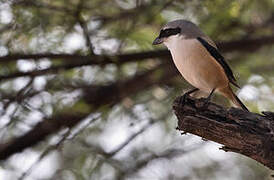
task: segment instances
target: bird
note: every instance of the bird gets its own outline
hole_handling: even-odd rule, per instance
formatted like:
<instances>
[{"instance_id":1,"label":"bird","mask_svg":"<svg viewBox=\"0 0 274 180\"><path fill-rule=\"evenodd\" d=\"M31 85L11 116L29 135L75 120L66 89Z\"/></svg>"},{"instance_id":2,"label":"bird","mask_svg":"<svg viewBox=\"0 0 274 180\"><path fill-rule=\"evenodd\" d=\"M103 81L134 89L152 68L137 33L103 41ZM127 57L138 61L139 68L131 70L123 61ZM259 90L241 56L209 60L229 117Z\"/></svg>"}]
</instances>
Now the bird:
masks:
<instances>
[{"instance_id":1,"label":"bird","mask_svg":"<svg viewBox=\"0 0 274 180\"><path fill-rule=\"evenodd\" d=\"M208 102L215 91L216 92L222 95L231 101L236 106L246 111L250 110L246 107L232 90L231 85L240 88L236 81L234 74L222 55L220 54L216 45L213 40L209 37L195 24L190 21L181 19L169 22L161 28L160 32L152 44L155 45L164 44L170 52L174 63L177 68L186 81L187 81L195 88L185 93L189 95L199 90L209 94L207 98Z\"/></svg>"}]
</instances>

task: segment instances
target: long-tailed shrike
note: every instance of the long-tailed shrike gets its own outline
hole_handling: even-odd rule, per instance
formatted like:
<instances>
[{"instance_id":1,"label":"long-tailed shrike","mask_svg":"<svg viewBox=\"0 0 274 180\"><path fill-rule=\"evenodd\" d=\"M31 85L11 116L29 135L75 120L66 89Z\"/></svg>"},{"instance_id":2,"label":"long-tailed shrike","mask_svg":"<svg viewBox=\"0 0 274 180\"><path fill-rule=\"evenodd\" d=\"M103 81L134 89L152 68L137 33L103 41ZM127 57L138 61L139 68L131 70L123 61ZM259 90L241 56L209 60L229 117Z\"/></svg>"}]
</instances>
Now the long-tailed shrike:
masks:
<instances>
[{"instance_id":1,"label":"long-tailed shrike","mask_svg":"<svg viewBox=\"0 0 274 180\"><path fill-rule=\"evenodd\" d=\"M209 93L208 101L215 90L233 102L236 106L248 111L248 110L245 106L240 100L233 92L230 86L232 84L239 88L237 84L234 76L231 69L225 61L223 57L219 52L214 42L199 29L196 25L189 21L185 20L176 20L166 24L161 30L159 36L154 40L153 45L155 45L163 43L170 51L174 62L177 68L184 78L192 85L196 88L188 92L188 95L198 90L200 90Z\"/></svg>"}]
</instances>

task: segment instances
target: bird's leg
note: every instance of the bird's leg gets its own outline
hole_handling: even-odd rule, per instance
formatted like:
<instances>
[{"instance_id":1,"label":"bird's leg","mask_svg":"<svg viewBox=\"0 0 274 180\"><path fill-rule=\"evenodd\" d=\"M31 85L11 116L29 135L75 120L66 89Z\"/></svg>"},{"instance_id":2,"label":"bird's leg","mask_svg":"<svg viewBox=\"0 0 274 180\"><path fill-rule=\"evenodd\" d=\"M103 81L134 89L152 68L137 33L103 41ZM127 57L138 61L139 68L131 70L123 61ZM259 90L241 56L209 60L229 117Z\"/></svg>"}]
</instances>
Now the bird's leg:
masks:
<instances>
[{"instance_id":1,"label":"bird's leg","mask_svg":"<svg viewBox=\"0 0 274 180\"><path fill-rule=\"evenodd\" d=\"M184 104L186 100L186 96L188 96L193 93L199 90L198 88L194 88L194 89L188 91L182 96L181 97L179 103L180 104Z\"/></svg>"},{"instance_id":2,"label":"bird's leg","mask_svg":"<svg viewBox=\"0 0 274 180\"><path fill-rule=\"evenodd\" d=\"M184 95L188 96L193 93L199 90L198 88L194 88L194 89L187 91Z\"/></svg>"},{"instance_id":3,"label":"bird's leg","mask_svg":"<svg viewBox=\"0 0 274 180\"><path fill-rule=\"evenodd\" d=\"M206 99L208 100L206 101L210 101L210 100L215 90L215 88L213 89L212 90L209 95Z\"/></svg>"},{"instance_id":4,"label":"bird's leg","mask_svg":"<svg viewBox=\"0 0 274 180\"><path fill-rule=\"evenodd\" d=\"M203 106L206 107L207 107L209 102L210 102L212 96L215 90L215 88L213 89L212 90L209 95L205 100L205 102Z\"/></svg>"}]
</instances>

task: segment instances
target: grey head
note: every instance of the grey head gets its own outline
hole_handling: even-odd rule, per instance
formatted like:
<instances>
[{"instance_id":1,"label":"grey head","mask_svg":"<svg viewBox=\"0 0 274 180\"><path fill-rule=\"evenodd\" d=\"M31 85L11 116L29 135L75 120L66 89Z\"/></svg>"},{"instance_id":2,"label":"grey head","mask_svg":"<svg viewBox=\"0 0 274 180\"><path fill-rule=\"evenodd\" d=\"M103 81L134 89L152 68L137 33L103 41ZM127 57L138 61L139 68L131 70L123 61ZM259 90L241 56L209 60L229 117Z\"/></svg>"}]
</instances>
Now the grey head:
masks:
<instances>
[{"instance_id":1,"label":"grey head","mask_svg":"<svg viewBox=\"0 0 274 180\"><path fill-rule=\"evenodd\" d=\"M205 36L203 32L198 28L198 26L191 22L187 20L179 19L181 20L177 20L169 22L164 26L163 27L160 32L158 37L153 41L153 45L157 45L162 43L171 36L178 35L185 39L189 39L194 38L201 37Z\"/></svg>"}]
</instances>

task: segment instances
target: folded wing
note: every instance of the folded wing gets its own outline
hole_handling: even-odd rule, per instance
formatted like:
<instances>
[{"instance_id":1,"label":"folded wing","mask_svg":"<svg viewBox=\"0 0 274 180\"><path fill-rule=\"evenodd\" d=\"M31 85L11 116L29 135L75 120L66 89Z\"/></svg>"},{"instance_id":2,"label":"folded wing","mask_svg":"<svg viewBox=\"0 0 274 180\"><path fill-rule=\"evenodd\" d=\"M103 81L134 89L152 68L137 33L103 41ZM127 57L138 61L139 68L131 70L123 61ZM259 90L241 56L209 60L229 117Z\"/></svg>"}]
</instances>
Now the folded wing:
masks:
<instances>
[{"instance_id":1,"label":"folded wing","mask_svg":"<svg viewBox=\"0 0 274 180\"><path fill-rule=\"evenodd\" d=\"M238 84L237 85L236 80L231 69L227 63L225 61L224 57L219 53L217 49L208 43L207 41L200 37L197 38L197 39L207 50L216 61L221 65L224 70L225 74L226 74L229 81L231 83L235 86L239 88L240 88Z\"/></svg>"}]
</instances>

